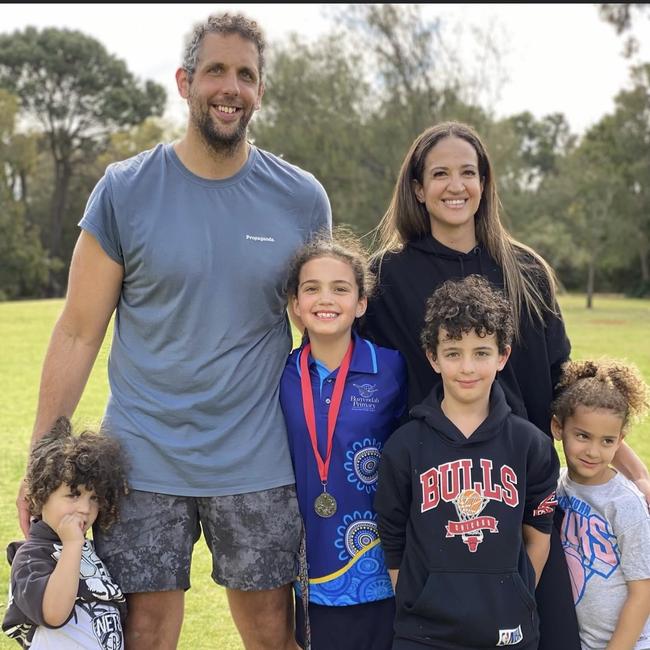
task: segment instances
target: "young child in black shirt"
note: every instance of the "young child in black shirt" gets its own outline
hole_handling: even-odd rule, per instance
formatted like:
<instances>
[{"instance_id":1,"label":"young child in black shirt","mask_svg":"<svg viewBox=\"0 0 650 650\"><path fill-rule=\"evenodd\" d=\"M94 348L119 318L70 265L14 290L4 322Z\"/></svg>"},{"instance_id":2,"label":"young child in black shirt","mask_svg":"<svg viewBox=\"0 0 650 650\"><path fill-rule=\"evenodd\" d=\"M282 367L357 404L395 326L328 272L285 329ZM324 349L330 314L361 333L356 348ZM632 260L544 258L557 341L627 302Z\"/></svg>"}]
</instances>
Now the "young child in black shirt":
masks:
<instances>
[{"instance_id":1,"label":"young child in black shirt","mask_svg":"<svg viewBox=\"0 0 650 650\"><path fill-rule=\"evenodd\" d=\"M52 431L41 438L32 449L26 478L28 499L33 520L27 541L10 543L7 553L12 566L9 602L2 626L5 633L26 648L116 650L124 648L122 618L125 613L125 598L94 551L93 543L85 537L94 522L108 528L117 518L120 497L126 491L125 464L119 444L108 436L85 431L78 436L73 435L69 421L63 417L58 419Z\"/></svg>"}]
</instances>

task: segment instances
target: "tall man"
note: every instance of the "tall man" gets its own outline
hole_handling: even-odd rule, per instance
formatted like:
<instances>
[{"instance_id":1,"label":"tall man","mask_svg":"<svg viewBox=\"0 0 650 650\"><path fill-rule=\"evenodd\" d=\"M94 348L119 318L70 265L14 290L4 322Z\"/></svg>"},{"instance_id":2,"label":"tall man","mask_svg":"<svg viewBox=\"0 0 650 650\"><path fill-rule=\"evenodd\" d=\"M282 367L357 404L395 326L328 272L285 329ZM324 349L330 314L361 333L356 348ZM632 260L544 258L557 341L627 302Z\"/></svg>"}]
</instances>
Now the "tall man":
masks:
<instances>
[{"instance_id":1,"label":"tall man","mask_svg":"<svg viewBox=\"0 0 650 650\"><path fill-rule=\"evenodd\" d=\"M97 550L128 597L127 649L175 649L181 628L192 548L202 529L213 556L213 579L226 587L232 615L247 650L294 650L289 584L294 577L300 529L292 469L278 397L278 383L291 342L283 286L285 266L297 247L319 230L331 227L331 211L325 191L313 176L246 142L247 125L263 99L264 39L257 24L241 15L219 14L196 26L186 46L182 67L175 74L180 95L188 101L189 117L185 136L174 144L161 144L126 161L110 165L90 196L72 258L66 304L53 332L44 364L33 440L39 439L59 415L71 416L78 404L113 311L117 310L109 364L110 395L103 426L122 441L131 460L131 493L122 507L121 521L107 536L96 530ZM27 528L27 514L22 491L17 502L24 532Z\"/></svg>"}]
</instances>

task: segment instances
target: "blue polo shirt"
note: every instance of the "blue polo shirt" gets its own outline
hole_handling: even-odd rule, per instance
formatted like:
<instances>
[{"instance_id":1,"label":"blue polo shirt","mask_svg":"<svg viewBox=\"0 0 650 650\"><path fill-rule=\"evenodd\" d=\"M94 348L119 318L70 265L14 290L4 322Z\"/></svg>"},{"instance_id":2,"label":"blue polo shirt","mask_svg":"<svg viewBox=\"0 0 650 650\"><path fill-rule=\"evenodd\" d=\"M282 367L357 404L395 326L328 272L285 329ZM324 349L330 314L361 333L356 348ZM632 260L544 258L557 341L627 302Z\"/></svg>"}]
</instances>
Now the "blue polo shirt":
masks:
<instances>
[{"instance_id":1,"label":"blue polo shirt","mask_svg":"<svg viewBox=\"0 0 650 650\"><path fill-rule=\"evenodd\" d=\"M306 531L310 589L309 598L312 603L331 606L351 605L380 600L394 596L379 542L375 512L373 506L380 456L384 443L395 429L406 405L407 380L405 363L399 352L377 346L353 333L354 347L335 431L328 480L327 490L337 501L337 511L331 518L322 518L314 512L314 501L323 491L303 411L300 376L300 348L292 352L287 361L281 381L280 398L287 426L290 450L295 472L298 500ZM327 417L338 369L331 372L309 355L309 364L319 451L325 457L327 441Z\"/></svg>"}]
</instances>

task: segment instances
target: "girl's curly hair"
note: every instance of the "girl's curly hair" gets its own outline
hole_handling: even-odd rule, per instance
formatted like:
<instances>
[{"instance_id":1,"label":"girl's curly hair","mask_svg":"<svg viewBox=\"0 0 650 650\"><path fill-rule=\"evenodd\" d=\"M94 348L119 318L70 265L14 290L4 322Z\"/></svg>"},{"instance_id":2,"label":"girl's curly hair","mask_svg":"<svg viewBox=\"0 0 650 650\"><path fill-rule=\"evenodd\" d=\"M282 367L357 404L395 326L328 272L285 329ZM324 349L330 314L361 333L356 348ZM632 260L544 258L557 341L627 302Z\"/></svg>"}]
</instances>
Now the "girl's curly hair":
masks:
<instances>
[{"instance_id":1,"label":"girl's curly hair","mask_svg":"<svg viewBox=\"0 0 650 650\"><path fill-rule=\"evenodd\" d=\"M514 331L511 307L503 292L493 287L487 279L477 275L471 275L461 280L447 280L436 289L427 301L423 328L421 334L421 342L424 350L435 357L439 340L440 332L443 328L451 339L460 340L464 334L473 331L480 337L495 334L499 353L503 354L511 343Z\"/></svg>"},{"instance_id":2,"label":"girl's curly hair","mask_svg":"<svg viewBox=\"0 0 650 650\"><path fill-rule=\"evenodd\" d=\"M50 495L64 483L70 486L73 491L82 486L95 492L98 499L99 512L97 520L98 525L104 530L108 529L118 518L120 498L129 492L126 477L126 462L119 442L105 434L86 431L77 436L73 435L70 421L65 417L59 417L51 431L40 439L34 446L31 452L26 477L27 497L32 515L39 516Z\"/></svg>"},{"instance_id":3,"label":"girl's curly hair","mask_svg":"<svg viewBox=\"0 0 650 650\"><path fill-rule=\"evenodd\" d=\"M650 405L650 390L636 366L616 360L602 358L598 360L570 361L562 365L562 375L557 387L559 394L552 406L554 416L563 424L567 418L573 415L578 405L593 409L611 410L623 418L623 431L630 420L640 418L647 412Z\"/></svg>"},{"instance_id":4,"label":"girl's curly hair","mask_svg":"<svg viewBox=\"0 0 650 650\"><path fill-rule=\"evenodd\" d=\"M375 277L369 267L369 257L360 240L349 227L339 225L333 228L332 235L328 232L321 232L299 249L290 262L286 277L285 286L286 293L290 297L297 297L300 279L300 273L304 265L315 259L327 257L339 260L349 265L354 275L357 284L359 298L367 298L372 295L375 284Z\"/></svg>"}]
</instances>

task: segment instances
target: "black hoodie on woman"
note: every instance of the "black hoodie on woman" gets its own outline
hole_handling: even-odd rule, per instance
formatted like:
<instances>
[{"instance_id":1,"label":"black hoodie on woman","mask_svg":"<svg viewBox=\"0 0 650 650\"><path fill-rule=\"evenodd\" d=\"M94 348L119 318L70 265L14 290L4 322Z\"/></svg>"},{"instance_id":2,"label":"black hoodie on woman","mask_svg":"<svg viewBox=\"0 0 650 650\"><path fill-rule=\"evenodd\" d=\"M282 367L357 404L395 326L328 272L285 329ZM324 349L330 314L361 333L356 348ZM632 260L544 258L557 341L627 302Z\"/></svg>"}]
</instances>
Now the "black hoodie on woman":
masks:
<instances>
[{"instance_id":1,"label":"black hoodie on woman","mask_svg":"<svg viewBox=\"0 0 650 650\"><path fill-rule=\"evenodd\" d=\"M362 327L362 335L382 346L399 350L407 361L409 384L409 407L420 403L440 381L439 375L433 372L420 344L420 333L423 326L427 299L440 284L449 279L460 279L475 273L486 278L498 288L504 289L503 271L480 245L468 253L462 253L446 247L430 235L406 245L400 252L386 254L378 269L378 286L375 295L370 301ZM560 365L569 358L570 346L558 308L555 314L547 311L543 325L524 308L520 324L520 340L514 343L512 353L498 380L514 413L532 422L545 433L550 434L550 407L554 388L560 376ZM543 288L546 282L540 268L539 278Z\"/></svg>"},{"instance_id":2,"label":"black hoodie on woman","mask_svg":"<svg viewBox=\"0 0 650 650\"><path fill-rule=\"evenodd\" d=\"M534 594L535 586L534 572L523 545L522 524L528 524L545 533L551 534L559 461L551 441L531 423L513 414L498 383L493 383L488 417L467 439L441 411L442 387L436 388L424 402L411 410L412 420L398 429L388 440L382 453L375 504L382 548L389 568L398 568L394 649L421 647L460 650L514 646L519 650L537 648L539 636Z\"/></svg>"}]
</instances>

